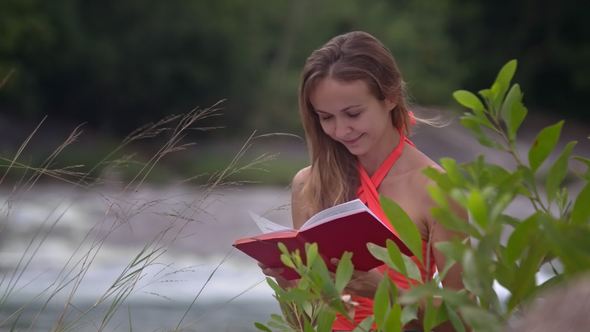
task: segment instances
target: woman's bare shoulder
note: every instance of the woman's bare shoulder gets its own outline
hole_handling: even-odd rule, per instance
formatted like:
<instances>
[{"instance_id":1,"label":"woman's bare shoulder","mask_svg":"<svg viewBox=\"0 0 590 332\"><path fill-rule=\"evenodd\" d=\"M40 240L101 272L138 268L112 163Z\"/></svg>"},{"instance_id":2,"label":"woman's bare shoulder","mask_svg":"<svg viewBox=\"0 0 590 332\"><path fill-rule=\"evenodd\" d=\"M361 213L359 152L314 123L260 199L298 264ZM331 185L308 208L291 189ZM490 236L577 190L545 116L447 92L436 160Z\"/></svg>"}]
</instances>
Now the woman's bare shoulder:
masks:
<instances>
[{"instance_id":1,"label":"woman's bare shoulder","mask_svg":"<svg viewBox=\"0 0 590 332\"><path fill-rule=\"evenodd\" d=\"M425 154L423 152L416 148L414 148L413 161L414 165L414 169L421 170L423 170L430 167L436 169L440 171L441 169L440 165L438 164Z\"/></svg>"},{"instance_id":2,"label":"woman's bare shoulder","mask_svg":"<svg viewBox=\"0 0 590 332\"><path fill-rule=\"evenodd\" d=\"M293 191L298 190L296 191L301 191L301 190L309 178L310 176L311 170L311 166L307 166L297 172L293 178L292 183L292 189Z\"/></svg>"},{"instance_id":3,"label":"woman's bare shoulder","mask_svg":"<svg viewBox=\"0 0 590 332\"><path fill-rule=\"evenodd\" d=\"M424 186L432 181L424 172L427 168L433 168L442 173L442 168L433 160L416 148L411 148L405 156L404 162L402 167L399 167L397 172L393 170L389 172L393 179L397 178L401 180L404 179L407 181L402 181L416 187L425 188Z\"/></svg>"},{"instance_id":4,"label":"woman's bare shoulder","mask_svg":"<svg viewBox=\"0 0 590 332\"><path fill-rule=\"evenodd\" d=\"M292 195L291 200L292 216L292 220L294 228L298 229L309 217L309 213L307 208L307 200L303 189L305 185L308 181L310 177L311 171L311 167L307 166L296 173L293 179L292 184Z\"/></svg>"}]
</instances>

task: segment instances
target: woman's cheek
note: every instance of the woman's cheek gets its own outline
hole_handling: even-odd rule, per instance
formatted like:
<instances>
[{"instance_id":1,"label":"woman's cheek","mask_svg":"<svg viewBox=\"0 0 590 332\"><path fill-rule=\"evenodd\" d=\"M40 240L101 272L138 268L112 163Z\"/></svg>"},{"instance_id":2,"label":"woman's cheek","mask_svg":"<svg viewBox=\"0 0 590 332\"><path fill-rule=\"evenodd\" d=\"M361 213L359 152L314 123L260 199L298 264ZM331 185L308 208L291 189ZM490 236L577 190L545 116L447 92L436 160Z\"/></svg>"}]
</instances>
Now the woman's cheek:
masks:
<instances>
[{"instance_id":1,"label":"woman's cheek","mask_svg":"<svg viewBox=\"0 0 590 332\"><path fill-rule=\"evenodd\" d=\"M332 134L333 129L331 125L328 122L324 121L320 123L323 131L324 131L325 134L331 137L333 137L333 132Z\"/></svg>"}]
</instances>

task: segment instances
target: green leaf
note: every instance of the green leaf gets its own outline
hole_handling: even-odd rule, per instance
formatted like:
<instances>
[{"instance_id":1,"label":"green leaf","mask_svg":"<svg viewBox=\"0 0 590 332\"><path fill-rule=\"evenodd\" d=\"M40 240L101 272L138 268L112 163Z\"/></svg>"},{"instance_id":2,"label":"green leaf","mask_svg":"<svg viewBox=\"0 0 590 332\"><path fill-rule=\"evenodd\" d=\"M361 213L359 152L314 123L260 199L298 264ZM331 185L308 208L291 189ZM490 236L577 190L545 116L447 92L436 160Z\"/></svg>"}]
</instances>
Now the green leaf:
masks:
<instances>
[{"instance_id":1,"label":"green leaf","mask_svg":"<svg viewBox=\"0 0 590 332\"><path fill-rule=\"evenodd\" d=\"M426 301L425 309L424 310L423 327L425 331L431 331L434 326L434 322L436 314L435 309L432 303L432 298L427 298Z\"/></svg>"},{"instance_id":2,"label":"green leaf","mask_svg":"<svg viewBox=\"0 0 590 332\"><path fill-rule=\"evenodd\" d=\"M318 256L318 247L317 243L312 243L314 244L306 244L305 248L306 252L306 264L309 266L313 264L317 258Z\"/></svg>"},{"instance_id":3,"label":"green leaf","mask_svg":"<svg viewBox=\"0 0 590 332\"><path fill-rule=\"evenodd\" d=\"M442 167L450 180L454 186L462 186L465 182L465 180L458 167L457 168L457 163L454 159L450 158L441 158L440 161Z\"/></svg>"},{"instance_id":4,"label":"green leaf","mask_svg":"<svg viewBox=\"0 0 590 332\"><path fill-rule=\"evenodd\" d=\"M449 207L448 201L444 191L443 190L440 186L436 185L429 185L427 189L431 197L439 207L446 209L450 208Z\"/></svg>"},{"instance_id":5,"label":"green leaf","mask_svg":"<svg viewBox=\"0 0 590 332\"><path fill-rule=\"evenodd\" d=\"M590 181L590 159L579 156L574 156L573 158L585 164L586 168L587 166L586 173L581 175L581 177L587 181Z\"/></svg>"},{"instance_id":6,"label":"green leaf","mask_svg":"<svg viewBox=\"0 0 590 332\"><path fill-rule=\"evenodd\" d=\"M495 82L499 84L507 90L508 85L509 86L512 79L517 68L517 60L514 59L509 61L503 66L499 72Z\"/></svg>"},{"instance_id":7,"label":"green leaf","mask_svg":"<svg viewBox=\"0 0 590 332\"><path fill-rule=\"evenodd\" d=\"M373 324L374 320L372 316L368 316L358 325L357 326L352 332L365 332L370 330Z\"/></svg>"},{"instance_id":8,"label":"green leaf","mask_svg":"<svg viewBox=\"0 0 590 332\"><path fill-rule=\"evenodd\" d=\"M496 265L495 276L498 283L508 289L511 289L517 274L518 274L518 267L515 263L505 262L498 262Z\"/></svg>"},{"instance_id":9,"label":"green leaf","mask_svg":"<svg viewBox=\"0 0 590 332\"><path fill-rule=\"evenodd\" d=\"M510 311L523 302L535 288L536 284L535 276L540 267L547 252L546 244L538 239L536 239L529 242L530 249L527 252L523 258L518 271L519 271L518 276L509 290L512 292L508 302L508 310Z\"/></svg>"},{"instance_id":10,"label":"green leaf","mask_svg":"<svg viewBox=\"0 0 590 332\"><path fill-rule=\"evenodd\" d=\"M506 246L505 255L505 259L511 264L521 257L525 249L528 249L531 239L537 233L534 231L538 230L538 225L537 223L538 215L534 214L528 218L520 223L516 227L510 236Z\"/></svg>"},{"instance_id":11,"label":"green leaf","mask_svg":"<svg viewBox=\"0 0 590 332\"><path fill-rule=\"evenodd\" d=\"M422 300L433 296L439 292L438 286L431 283L426 283L418 286L414 286L402 293L399 299L400 304L404 305L408 305L417 304Z\"/></svg>"},{"instance_id":12,"label":"green leaf","mask_svg":"<svg viewBox=\"0 0 590 332\"><path fill-rule=\"evenodd\" d=\"M394 265L389 267L393 268L396 269L396 270L404 275L407 275L407 271L406 266L403 259L403 256L400 251L398 247L393 241L388 239L386 242L388 256L392 264Z\"/></svg>"},{"instance_id":13,"label":"green leaf","mask_svg":"<svg viewBox=\"0 0 590 332\"><path fill-rule=\"evenodd\" d=\"M411 321L417 319L418 311L418 304L413 304L415 305L407 305L403 306L402 312L401 315L401 319L402 325L405 325Z\"/></svg>"},{"instance_id":14,"label":"green leaf","mask_svg":"<svg viewBox=\"0 0 590 332\"><path fill-rule=\"evenodd\" d=\"M446 308L447 315L452 325L456 332L465 332L465 328L461 319L457 313L445 302L444 305L445 310Z\"/></svg>"},{"instance_id":15,"label":"green leaf","mask_svg":"<svg viewBox=\"0 0 590 332\"><path fill-rule=\"evenodd\" d=\"M312 300L313 294L310 293L310 289L306 288L291 288L281 297L286 301L288 301L298 303L305 303L311 300Z\"/></svg>"},{"instance_id":16,"label":"green leaf","mask_svg":"<svg viewBox=\"0 0 590 332\"><path fill-rule=\"evenodd\" d=\"M449 191L449 194L452 199L463 207L467 207L468 201L467 191L462 188L459 188L455 187Z\"/></svg>"},{"instance_id":17,"label":"green leaf","mask_svg":"<svg viewBox=\"0 0 590 332\"><path fill-rule=\"evenodd\" d=\"M339 261L336 271L335 278L335 287L340 294L346 286L350 280L353 273L354 269L351 259L353 253L345 252L342 257Z\"/></svg>"},{"instance_id":18,"label":"green leaf","mask_svg":"<svg viewBox=\"0 0 590 332\"><path fill-rule=\"evenodd\" d=\"M449 320L449 318L445 309L444 306L440 305L442 306L434 306L435 312L433 324L434 324L434 328L445 322Z\"/></svg>"},{"instance_id":19,"label":"green leaf","mask_svg":"<svg viewBox=\"0 0 590 332\"><path fill-rule=\"evenodd\" d=\"M469 295L466 289L459 290L454 290L442 288L443 289L436 287L436 293L442 296L444 302L451 306L456 308L469 305L473 302L471 293Z\"/></svg>"},{"instance_id":20,"label":"green leaf","mask_svg":"<svg viewBox=\"0 0 590 332\"><path fill-rule=\"evenodd\" d=\"M285 244L281 242L279 242L278 245L278 247L281 253L284 254L289 254L289 251Z\"/></svg>"},{"instance_id":21,"label":"green leaf","mask_svg":"<svg viewBox=\"0 0 590 332\"><path fill-rule=\"evenodd\" d=\"M581 190L576 199L571 213L571 222L578 225L587 224L590 220L590 183L586 183L585 187Z\"/></svg>"},{"instance_id":22,"label":"green leaf","mask_svg":"<svg viewBox=\"0 0 590 332\"><path fill-rule=\"evenodd\" d=\"M455 261L460 261L463 255L466 246L459 241L455 240L451 241L438 242L434 244L436 249L442 252L447 259L451 259Z\"/></svg>"},{"instance_id":23,"label":"green leaf","mask_svg":"<svg viewBox=\"0 0 590 332\"><path fill-rule=\"evenodd\" d=\"M285 320L284 320L282 316L275 314L271 314L271 319L268 323L268 327L276 329L283 331L284 331L290 328L289 327Z\"/></svg>"},{"instance_id":24,"label":"green leaf","mask_svg":"<svg viewBox=\"0 0 590 332\"><path fill-rule=\"evenodd\" d=\"M448 319L444 306L435 306L433 303L432 298L428 298L426 301L425 311L423 321L423 329L426 331L431 331L435 327L439 325Z\"/></svg>"},{"instance_id":25,"label":"green leaf","mask_svg":"<svg viewBox=\"0 0 590 332\"><path fill-rule=\"evenodd\" d=\"M518 84L514 84L509 91L503 104L501 114L506 124L509 138L513 141L516 137L516 133L518 129L522 123L527 114L527 110L522 103L522 93Z\"/></svg>"},{"instance_id":26,"label":"green leaf","mask_svg":"<svg viewBox=\"0 0 590 332\"><path fill-rule=\"evenodd\" d=\"M450 183L445 173L442 172L436 168L432 167L433 166L428 166L423 170L423 174L427 176L442 187L448 188L448 185L450 185Z\"/></svg>"},{"instance_id":27,"label":"green leaf","mask_svg":"<svg viewBox=\"0 0 590 332\"><path fill-rule=\"evenodd\" d=\"M577 142L573 141L568 143L562 152L554 163L550 169L546 180L546 184L545 188L549 202L553 201L558 191L558 188L561 184L567 173L568 169L568 164L569 158L573 149Z\"/></svg>"},{"instance_id":28,"label":"green leaf","mask_svg":"<svg viewBox=\"0 0 590 332\"><path fill-rule=\"evenodd\" d=\"M452 260L456 262L460 262L464 254L465 250L467 250L467 245L458 240L454 240L450 241L438 242L434 244L437 249L443 253L446 258Z\"/></svg>"},{"instance_id":29,"label":"green leaf","mask_svg":"<svg viewBox=\"0 0 590 332\"><path fill-rule=\"evenodd\" d=\"M492 140L485 134L483 132L481 128L482 123L479 119L474 116L466 115L460 118L460 122L463 126L471 131L478 141L478 142L484 146L497 149L502 149L502 146L496 142Z\"/></svg>"},{"instance_id":30,"label":"green leaf","mask_svg":"<svg viewBox=\"0 0 590 332\"><path fill-rule=\"evenodd\" d=\"M372 243L368 243L367 247L369 251L374 257L378 259L384 263L389 267L399 272L404 275L407 275L405 264L402 258L402 254L397 246L392 240L388 239L386 242L387 248L380 247Z\"/></svg>"},{"instance_id":31,"label":"green leaf","mask_svg":"<svg viewBox=\"0 0 590 332\"><path fill-rule=\"evenodd\" d=\"M421 281L422 277L419 269L415 261L411 258L407 256L403 255L402 258L404 261L407 273L407 277L411 279Z\"/></svg>"},{"instance_id":32,"label":"green leaf","mask_svg":"<svg viewBox=\"0 0 590 332\"><path fill-rule=\"evenodd\" d=\"M500 222L508 226L515 228L521 223L521 220L516 218L515 217L504 214L501 214L501 215L497 217L499 218Z\"/></svg>"},{"instance_id":33,"label":"green leaf","mask_svg":"<svg viewBox=\"0 0 590 332\"><path fill-rule=\"evenodd\" d=\"M317 332L331 332L332 330L332 326L336 318L336 315L334 311L330 310L323 310L318 314L317 323Z\"/></svg>"},{"instance_id":34,"label":"green leaf","mask_svg":"<svg viewBox=\"0 0 590 332\"><path fill-rule=\"evenodd\" d=\"M401 322L401 307L399 303L395 303L392 307L388 314L384 325L385 329L383 330L390 332L401 332L402 327Z\"/></svg>"},{"instance_id":35,"label":"green leaf","mask_svg":"<svg viewBox=\"0 0 590 332\"><path fill-rule=\"evenodd\" d=\"M530 166L533 172L534 173L545 160L553 150L559 139L560 134L564 121L562 120L555 124L547 127L540 131L535 140L529 152L528 158Z\"/></svg>"},{"instance_id":36,"label":"green leaf","mask_svg":"<svg viewBox=\"0 0 590 332\"><path fill-rule=\"evenodd\" d=\"M284 293L284 291L273 278L267 277L265 278L267 283L273 290L279 296Z\"/></svg>"},{"instance_id":37,"label":"green leaf","mask_svg":"<svg viewBox=\"0 0 590 332\"><path fill-rule=\"evenodd\" d=\"M486 290L482 282L483 275L480 273L478 263L475 256L473 250L466 250L463 257L462 261L462 265L464 269L463 274L463 281L465 288L474 294L480 297L484 296Z\"/></svg>"},{"instance_id":38,"label":"green leaf","mask_svg":"<svg viewBox=\"0 0 590 332\"><path fill-rule=\"evenodd\" d=\"M489 222L488 217L488 209L485 201L481 193L477 189L473 189L470 193L468 200L468 209L475 222L485 231L488 227Z\"/></svg>"},{"instance_id":39,"label":"green leaf","mask_svg":"<svg viewBox=\"0 0 590 332\"><path fill-rule=\"evenodd\" d=\"M393 227L397 232L399 237L415 256L423 263L422 242L420 233L417 227L401 207L396 203L384 196L380 196L380 202L383 209Z\"/></svg>"},{"instance_id":40,"label":"green leaf","mask_svg":"<svg viewBox=\"0 0 590 332\"><path fill-rule=\"evenodd\" d=\"M548 217L542 220L543 224L543 232L548 242L545 246L558 257L565 267L565 273L571 274L590 270L590 241L587 240L590 238L590 227L583 225L565 224L558 220L553 220Z\"/></svg>"},{"instance_id":41,"label":"green leaf","mask_svg":"<svg viewBox=\"0 0 590 332\"><path fill-rule=\"evenodd\" d=\"M469 91L463 90L458 90L453 93L453 96L457 102L463 106L472 110L478 115L485 116L483 112L484 112L484 106L480 100L476 95Z\"/></svg>"},{"instance_id":42,"label":"green leaf","mask_svg":"<svg viewBox=\"0 0 590 332\"><path fill-rule=\"evenodd\" d=\"M260 322L255 322L254 324L256 328L262 331L268 332L272 332L272 330L271 330L263 324L259 323Z\"/></svg>"},{"instance_id":43,"label":"green leaf","mask_svg":"<svg viewBox=\"0 0 590 332\"><path fill-rule=\"evenodd\" d=\"M373 313L375 321L378 327L383 327L385 322L386 314L389 309L391 305L391 300L389 297L389 278L383 278L380 282L378 286L374 297L373 308Z\"/></svg>"},{"instance_id":44,"label":"green leaf","mask_svg":"<svg viewBox=\"0 0 590 332\"><path fill-rule=\"evenodd\" d=\"M474 331L501 331L503 326L501 322L498 317L487 311L481 308L477 307L463 307L459 309L461 315L467 324L467 325L471 326Z\"/></svg>"},{"instance_id":45,"label":"green leaf","mask_svg":"<svg viewBox=\"0 0 590 332\"><path fill-rule=\"evenodd\" d=\"M288 267L295 269L295 265L292 259L289 255L283 254L281 254L280 258L283 264Z\"/></svg>"},{"instance_id":46,"label":"green leaf","mask_svg":"<svg viewBox=\"0 0 590 332\"><path fill-rule=\"evenodd\" d=\"M493 204L491 211L489 215L491 221L492 220L501 219L502 213L512 202L515 196L514 191L512 192L506 192L500 195L499 196Z\"/></svg>"},{"instance_id":47,"label":"green leaf","mask_svg":"<svg viewBox=\"0 0 590 332\"><path fill-rule=\"evenodd\" d=\"M491 90L491 105L490 110L494 117L497 117L500 110L501 105L505 95L508 90L511 81L516 70L516 60L512 60L505 64L500 71L495 81L492 85Z\"/></svg>"},{"instance_id":48,"label":"green leaf","mask_svg":"<svg viewBox=\"0 0 590 332\"><path fill-rule=\"evenodd\" d=\"M449 209L436 207L431 210L433 215L437 221L450 230L462 233L477 238L481 237L481 235L477 229L472 225L465 220L459 218L451 211Z\"/></svg>"},{"instance_id":49,"label":"green leaf","mask_svg":"<svg viewBox=\"0 0 590 332\"><path fill-rule=\"evenodd\" d=\"M367 247L369 251L373 256L386 264L391 264L389 256L386 248L382 247L379 246L373 243L367 243Z\"/></svg>"},{"instance_id":50,"label":"green leaf","mask_svg":"<svg viewBox=\"0 0 590 332\"><path fill-rule=\"evenodd\" d=\"M482 133L481 128L482 126L487 128L494 129L495 128L493 124L486 118L488 117L481 117L474 114L469 113L465 113L461 118L462 119L469 119L469 121L473 122L474 126L476 125L478 133Z\"/></svg>"},{"instance_id":51,"label":"green leaf","mask_svg":"<svg viewBox=\"0 0 590 332\"><path fill-rule=\"evenodd\" d=\"M491 89L483 89L478 92L485 100L491 100L492 98L492 93Z\"/></svg>"}]
</instances>

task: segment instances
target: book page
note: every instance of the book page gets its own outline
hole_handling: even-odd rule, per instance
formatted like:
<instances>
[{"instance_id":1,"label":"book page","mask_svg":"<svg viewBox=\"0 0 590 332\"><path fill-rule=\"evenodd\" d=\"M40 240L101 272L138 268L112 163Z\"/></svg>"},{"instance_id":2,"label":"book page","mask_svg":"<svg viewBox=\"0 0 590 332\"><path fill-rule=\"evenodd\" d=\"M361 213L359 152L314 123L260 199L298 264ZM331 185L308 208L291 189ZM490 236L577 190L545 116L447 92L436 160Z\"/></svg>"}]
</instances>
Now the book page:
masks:
<instances>
[{"instance_id":1,"label":"book page","mask_svg":"<svg viewBox=\"0 0 590 332\"><path fill-rule=\"evenodd\" d=\"M249 210L249 214L252 219L256 224L260 230L261 232L266 233L281 231L292 230L291 228L278 224L258 215L250 211Z\"/></svg>"},{"instance_id":2,"label":"book page","mask_svg":"<svg viewBox=\"0 0 590 332\"><path fill-rule=\"evenodd\" d=\"M329 208L319 212L313 216L302 225L301 230L307 229L315 226L341 217L347 215L362 211L368 211L372 213L366 206L363 202L357 199L351 201L340 204Z\"/></svg>"}]
</instances>

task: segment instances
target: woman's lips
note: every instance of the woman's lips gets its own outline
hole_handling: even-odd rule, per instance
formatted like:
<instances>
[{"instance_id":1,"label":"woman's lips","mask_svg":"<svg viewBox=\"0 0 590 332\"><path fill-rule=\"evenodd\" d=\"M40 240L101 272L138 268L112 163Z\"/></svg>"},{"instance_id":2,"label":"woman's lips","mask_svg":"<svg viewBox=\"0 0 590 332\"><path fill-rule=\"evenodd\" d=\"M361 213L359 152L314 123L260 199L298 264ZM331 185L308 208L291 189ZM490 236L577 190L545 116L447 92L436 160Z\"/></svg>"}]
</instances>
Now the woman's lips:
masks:
<instances>
[{"instance_id":1,"label":"woman's lips","mask_svg":"<svg viewBox=\"0 0 590 332\"><path fill-rule=\"evenodd\" d=\"M347 145L351 145L357 142L363 135L364 134L362 134L357 137L351 140L342 140L342 144L343 143Z\"/></svg>"}]
</instances>

